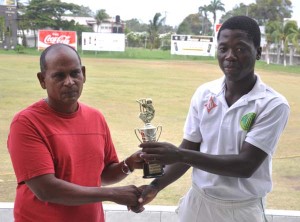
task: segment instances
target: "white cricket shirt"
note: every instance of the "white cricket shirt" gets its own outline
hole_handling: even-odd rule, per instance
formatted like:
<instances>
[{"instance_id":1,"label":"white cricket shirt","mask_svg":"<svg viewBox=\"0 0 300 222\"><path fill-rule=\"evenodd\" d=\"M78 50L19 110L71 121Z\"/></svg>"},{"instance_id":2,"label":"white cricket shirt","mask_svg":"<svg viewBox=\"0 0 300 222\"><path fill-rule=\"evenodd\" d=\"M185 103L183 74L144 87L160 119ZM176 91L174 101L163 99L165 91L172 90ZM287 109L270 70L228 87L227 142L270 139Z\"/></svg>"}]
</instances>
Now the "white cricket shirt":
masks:
<instances>
[{"instance_id":1,"label":"white cricket shirt","mask_svg":"<svg viewBox=\"0 0 300 222\"><path fill-rule=\"evenodd\" d=\"M204 84L197 89L192 98L184 129L184 139L194 142L201 142L200 152L216 155L237 154L239 153L243 143L245 141L259 148L268 154L267 158L250 178L239 178L223 176L210 173L194 168L192 175L193 181L199 188L203 189L206 194L219 199L228 200L242 200L263 197L272 190L271 170L272 172L272 156L274 152L280 136L287 122L289 113L289 106L287 101L284 97L262 82L258 75L256 83L250 92L242 97L229 108L224 97L225 92L224 77L220 79Z\"/></svg>"}]
</instances>

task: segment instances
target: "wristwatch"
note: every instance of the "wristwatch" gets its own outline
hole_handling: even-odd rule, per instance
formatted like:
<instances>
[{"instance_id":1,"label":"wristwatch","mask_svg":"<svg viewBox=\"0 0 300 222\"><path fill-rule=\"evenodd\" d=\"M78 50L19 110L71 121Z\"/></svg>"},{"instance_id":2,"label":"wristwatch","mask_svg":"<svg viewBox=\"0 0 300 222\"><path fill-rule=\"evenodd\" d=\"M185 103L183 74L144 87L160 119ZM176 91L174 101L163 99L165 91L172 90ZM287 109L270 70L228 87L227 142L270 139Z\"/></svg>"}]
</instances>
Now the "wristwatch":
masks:
<instances>
[{"instance_id":1,"label":"wristwatch","mask_svg":"<svg viewBox=\"0 0 300 222\"><path fill-rule=\"evenodd\" d=\"M121 170L122 170L122 172L128 175L132 173L133 171L133 169L132 171L126 163L126 159L127 160L126 158L123 162Z\"/></svg>"}]
</instances>

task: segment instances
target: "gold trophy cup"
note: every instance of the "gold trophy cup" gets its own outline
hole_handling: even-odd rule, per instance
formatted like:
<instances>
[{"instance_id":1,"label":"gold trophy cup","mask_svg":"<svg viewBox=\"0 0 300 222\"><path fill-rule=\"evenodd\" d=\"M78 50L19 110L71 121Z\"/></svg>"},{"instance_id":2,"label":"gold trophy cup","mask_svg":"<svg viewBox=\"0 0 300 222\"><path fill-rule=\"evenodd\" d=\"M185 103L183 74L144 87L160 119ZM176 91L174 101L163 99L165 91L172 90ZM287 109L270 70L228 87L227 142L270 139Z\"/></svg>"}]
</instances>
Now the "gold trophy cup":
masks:
<instances>
[{"instance_id":1,"label":"gold trophy cup","mask_svg":"<svg viewBox=\"0 0 300 222\"><path fill-rule=\"evenodd\" d=\"M146 99L141 99L137 100L140 106L140 112L139 117L144 123L144 127L135 129L135 133L138 139L141 143L144 142L154 142L158 141L162 131L162 126L159 126L155 127L150 123L153 118L154 118L155 110L152 103L152 99L148 98L144 98ZM158 164L149 164L145 163L143 167L143 174L144 172L143 178L155 178L163 175L164 171L162 166ZM140 139L140 135L141 137L143 139Z\"/></svg>"}]
</instances>

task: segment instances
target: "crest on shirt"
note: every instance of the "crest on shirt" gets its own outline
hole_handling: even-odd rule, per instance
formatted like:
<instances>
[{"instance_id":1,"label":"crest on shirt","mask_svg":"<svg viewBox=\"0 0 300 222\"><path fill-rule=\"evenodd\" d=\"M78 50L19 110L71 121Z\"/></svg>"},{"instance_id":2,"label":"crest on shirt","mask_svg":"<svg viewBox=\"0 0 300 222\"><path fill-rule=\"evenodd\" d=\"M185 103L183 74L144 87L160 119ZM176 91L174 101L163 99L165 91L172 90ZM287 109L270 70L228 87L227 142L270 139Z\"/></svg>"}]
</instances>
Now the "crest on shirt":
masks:
<instances>
[{"instance_id":1,"label":"crest on shirt","mask_svg":"<svg viewBox=\"0 0 300 222\"><path fill-rule=\"evenodd\" d=\"M211 96L205 105L206 108L208 113L210 113L210 111L216 107L217 107L217 105L214 101L214 97L212 96Z\"/></svg>"},{"instance_id":2,"label":"crest on shirt","mask_svg":"<svg viewBox=\"0 0 300 222\"><path fill-rule=\"evenodd\" d=\"M254 122L256 115L256 113L249 113L245 115L241 118L240 123L241 128L245 131L249 131Z\"/></svg>"}]
</instances>

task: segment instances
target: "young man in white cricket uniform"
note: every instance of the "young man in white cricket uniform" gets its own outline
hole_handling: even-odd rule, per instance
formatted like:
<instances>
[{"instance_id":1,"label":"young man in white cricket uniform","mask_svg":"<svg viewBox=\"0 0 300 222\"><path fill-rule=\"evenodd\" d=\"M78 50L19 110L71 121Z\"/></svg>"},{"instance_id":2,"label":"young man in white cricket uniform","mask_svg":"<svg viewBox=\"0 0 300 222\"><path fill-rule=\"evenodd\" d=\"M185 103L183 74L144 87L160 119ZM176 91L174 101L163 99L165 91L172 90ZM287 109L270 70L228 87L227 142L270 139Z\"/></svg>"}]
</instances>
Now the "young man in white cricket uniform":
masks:
<instances>
[{"instance_id":1,"label":"young man in white cricket uniform","mask_svg":"<svg viewBox=\"0 0 300 222\"><path fill-rule=\"evenodd\" d=\"M261 78L254 71L255 63L261 56L260 40L261 36L259 27L253 19L245 16L236 16L229 19L221 26L217 38L218 42L217 55L220 67L224 74L223 78L204 84L198 88L192 98L184 129L183 140L179 148L169 143L144 143L140 145L143 149L143 159L148 162L167 165L164 176L153 180L150 185L143 187L143 192L140 200L141 206L150 202L160 191L179 178L192 166L192 187L180 202L178 213L181 222L261 222L265 220L263 201L267 194L272 188L271 172L272 168L272 157L274 153L280 136L287 122L289 114L289 106L287 100L277 92L262 82Z\"/></svg>"}]
</instances>

